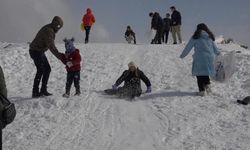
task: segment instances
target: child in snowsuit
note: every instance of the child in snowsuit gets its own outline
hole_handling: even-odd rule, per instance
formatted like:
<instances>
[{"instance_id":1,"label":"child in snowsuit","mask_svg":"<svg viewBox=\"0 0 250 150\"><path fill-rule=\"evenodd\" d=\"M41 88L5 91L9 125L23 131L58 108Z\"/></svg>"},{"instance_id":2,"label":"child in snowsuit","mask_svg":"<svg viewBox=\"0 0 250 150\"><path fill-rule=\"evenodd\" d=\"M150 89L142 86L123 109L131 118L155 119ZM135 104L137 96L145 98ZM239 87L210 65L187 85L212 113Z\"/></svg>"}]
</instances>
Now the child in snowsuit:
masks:
<instances>
[{"instance_id":1,"label":"child in snowsuit","mask_svg":"<svg viewBox=\"0 0 250 150\"><path fill-rule=\"evenodd\" d=\"M63 97L64 97L68 98L70 95L70 91L72 83L74 82L75 90L76 88L75 95L80 95L80 74L81 66L80 61L81 63L81 57L78 49L75 48L73 42L74 42L74 38L70 39L66 39L66 37L63 41L65 42L65 47L66 49L65 54L62 59L62 61L66 66L67 74L66 91L64 95L63 93Z\"/></svg>"},{"instance_id":2,"label":"child in snowsuit","mask_svg":"<svg viewBox=\"0 0 250 150\"><path fill-rule=\"evenodd\" d=\"M129 69L124 71L123 73L118 79L112 87L113 90L116 90L116 93L113 93L121 97L127 97L134 98L135 96L139 97L141 94L142 93L141 84L140 80L141 80L146 84L147 88L146 94L151 92L151 84L149 80L141 70L136 66L134 62L130 62L128 65ZM123 87L117 87L123 82L125 82Z\"/></svg>"},{"instance_id":3,"label":"child in snowsuit","mask_svg":"<svg viewBox=\"0 0 250 150\"><path fill-rule=\"evenodd\" d=\"M127 25L127 29L125 33L125 37L126 41L130 44L133 40L135 45L136 43L136 39L135 34L129 25L128 27Z\"/></svg>"},{"instance_id":4,"label":"child in snowsuit","mask_svg":"<svg viewBox=\"0 0 250 150\"><path fill-rule=\"evenodd\" d=\"M89 8L87 8L87 12L86 13L83 17L82 20L86 35L85 38L85 43L86 45L89 41L89 34L92 26L95 22L95 18L93 14L92 15L92 10Z\"/></svg>"},{"instance_id":5,"label":"child in snowsuit","mask_svg":"<svg viewBox=\"0 0 250 150\"><path fill-rule=\"evenodd\" d=\"M189 53L192 49L194 46L193 62L192 71L192 75L197 77L197 80L199 91L197 94L200 96L205 96L205 90L207 93L211 92L210 85L210 80L209 76L213 76L215 74L215 70L214 66L215 56L220 54L220 53L214 42L215 39L213 34L209 29L204 23L202 23L197 25L197 28L192 37L189 41L179 58L183 58L189 54Z\"/></svg>"}]
</instances>

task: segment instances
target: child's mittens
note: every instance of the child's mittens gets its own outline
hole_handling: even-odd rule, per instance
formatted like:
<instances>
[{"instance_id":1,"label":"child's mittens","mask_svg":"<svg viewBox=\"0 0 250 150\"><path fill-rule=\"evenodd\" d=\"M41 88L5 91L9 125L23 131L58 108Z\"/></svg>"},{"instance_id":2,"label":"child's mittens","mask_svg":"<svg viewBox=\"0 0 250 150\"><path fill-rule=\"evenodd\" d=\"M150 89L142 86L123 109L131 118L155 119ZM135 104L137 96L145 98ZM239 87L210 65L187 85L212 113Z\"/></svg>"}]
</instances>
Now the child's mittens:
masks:
<instances>
[{"instance_id":1,"label":"child's mittens","mask_svg":"<svg viewBox=\"0 0 250 150\"><path fill-rule=\"evenodd\" d=\"M70 61L65 64L69 67L69 68L73 66L73 63Z\"/></svg>"}]
</instances>

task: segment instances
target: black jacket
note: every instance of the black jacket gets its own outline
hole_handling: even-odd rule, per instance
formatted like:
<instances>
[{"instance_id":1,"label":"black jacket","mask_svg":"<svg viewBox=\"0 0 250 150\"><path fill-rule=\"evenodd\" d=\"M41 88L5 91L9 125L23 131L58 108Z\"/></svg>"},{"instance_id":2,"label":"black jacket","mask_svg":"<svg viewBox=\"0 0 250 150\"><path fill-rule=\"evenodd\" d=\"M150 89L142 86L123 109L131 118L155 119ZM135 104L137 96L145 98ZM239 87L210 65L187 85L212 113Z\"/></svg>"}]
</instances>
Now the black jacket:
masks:
<instances>
[{"instance_id":1,"label":"black jacket","mask_svg":"<svg viewBox=\"0 0 250 150\"><path fill-rule=\"evenodd\" d=\"M135 33L134 34L133 30L126 30L125 34L125 38L131 35L134 37L134 44L136 44L136 40Z\"/></svg>"},{"instance_id":2,"label":"black jacket","mask_svg":"<svg viewBox=\"0 0 250 150\"><path fill-rule=\"evenodd\" d=\"M170 28L171 19L169 18L165 18L163 19L164 25L164 31L168 31Z\"/></svg>"},{"instance_id":3,"label":"black jacket","mask_svg":"<svg viewBox=\"0 0 250 150\"><path fill-rule=\"evenodd\" d=\"M134 34L133 30L126 30L125 35L125 37L129 37L127 36L132 35L135 39L135 32Z\"/></svg>"},{"instance_id":4,"label":"black jacket","mask_svg":"<svg viewBox=\"0 0 250 150\"><path fill-rule=\"evenodd\" d=\"M133 78L138 78L142 80L148 88L148 86L151 86L151 84L149 80L141 70L137 69L137 75L138 73L137 77L135 72L128 71L130 70L125 70L123 73L118 79L115 84L117 86L119 86L124 80L125 84L125 85Z\"/></svg>"},{"instance_id":5,"label":"black jacket","mask_svg":"<svg viewBox=\"0 0 250 150\"><path fill-rule=\"evenodd\" d=\"M171 26L181 25L181 16L180 12L175 10L171 15Z\"/></svg>"},{"instance_id":6,"label":"black jacket","mask_svg":"<svg viewBox=\"0 0 250 150\"><path fill-rule=\"evenodd\" d=\"M152 28L156 30L161 30L163 27L163 21L159 14L158 13L154 13L153 18L152 16L151 27Z\"/></svg>"}]
</instances>

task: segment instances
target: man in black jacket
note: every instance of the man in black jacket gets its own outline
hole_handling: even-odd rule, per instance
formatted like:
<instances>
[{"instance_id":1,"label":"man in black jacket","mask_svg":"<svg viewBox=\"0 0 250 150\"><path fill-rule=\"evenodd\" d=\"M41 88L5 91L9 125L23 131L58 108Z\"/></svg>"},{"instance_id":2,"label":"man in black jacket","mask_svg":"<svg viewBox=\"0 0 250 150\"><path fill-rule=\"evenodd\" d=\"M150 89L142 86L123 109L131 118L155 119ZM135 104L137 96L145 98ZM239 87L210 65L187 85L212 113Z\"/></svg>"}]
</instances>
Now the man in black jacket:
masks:
<instances>
[{"instance_id":1,"label":"man in black jacket","mask_svg":"<svg viewBox=\"0 0 250 150\"><path fill-rule=\"evenodd\" d=\"M150 12L149 15L151 18L152 16L151 25L151 29L152 29L156 30L156 34L154 38L151 43L152 44L161 44L162 37L163 31L163 21L159 14L160 13L155 12L155 13Z\"/></svg>"},{"instance_id":2,"label":"man in black jacket","mask_svg":"<svg viewBox=\"0 0 250 150\"><path fill-rule=\"evenodd\" d=\"M147 87L146 93L150 93L151 91L151 84L149 80L141 70L136 66L134 62L130 62L128 65L129 69L124 71L123 73L118 79L112 87L112 88L118 92L114 93L118 95L121 97L129 97L134 98L135 96L139 97L141 94L142 93L141 84L140 80L142 80L145 84ZM123 82L124 82L124 86L118 88L118 86Z\"/></svg>"},{"instance_id":3,"label":"man in black jacket","mask_svg":"<svg viewBox=\"0 0 250 150\"><path fill-rule=\"evenodd\" d=\"M181 16L180 12L176 10L175 6L171 6L173 7L170 7L172 13L171 16L171 30L173 38L174 43L172 44L177 44L176 34L177 34L179 42L180 43L182 43L181 30Z\"/></svg>"}]
</instances>

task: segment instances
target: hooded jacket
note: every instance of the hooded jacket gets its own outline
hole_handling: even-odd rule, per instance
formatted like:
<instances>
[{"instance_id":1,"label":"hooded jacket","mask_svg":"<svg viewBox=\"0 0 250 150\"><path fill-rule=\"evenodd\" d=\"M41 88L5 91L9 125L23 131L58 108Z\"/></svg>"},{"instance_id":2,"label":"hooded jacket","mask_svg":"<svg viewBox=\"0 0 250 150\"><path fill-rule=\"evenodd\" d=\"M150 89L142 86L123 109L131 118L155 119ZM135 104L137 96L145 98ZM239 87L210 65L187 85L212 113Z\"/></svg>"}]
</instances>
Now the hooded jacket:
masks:
<instances>
[{"instance_id":1,"label":"hooded jacket","mask_svg":"<svg viewBox=\"0 0 250 150\"><path fill-rule=\"evenodd\" d=\"M48 24L41 28L38 32L36 36L32 42L31 41L30 47L30 51L35 51L46 52L49 48L51 52L59 59L61 58L61 54L58 51L56 47L54 42L55 38L55 35L60 28L62 28L63 24L63 22L61 18L57 16L55 16L50 24Z\"/></svg>"},{"instance_id":2,"label":"hooded jacket","mask_svg":"<svg viewBox=\"0 0 250 150\"><path fill-rule=\"evenodd\" d=\"M93 14L92 15L92 10L89 8L88 8L85 15L83 16L82 21L84 26L92 26L95 22L95 18Z\"/></svg>"},{"instance_id":3,"label":"hooded jacket","mask_svg":"<svg viewBox=\"0 0 250 150\"><path fill-rule=\"evenodd\" d=\"M214 42L210 39L208 34L204 31L202 31L199 39L195 39L191 38L180 56L182 58L183 58L188 55L188 54L192 49L194 47L193 61L192 68L192 74L195 76L211 76L215 74L214 62L215 60L215 55L219 55L220 53Z\"/></svg>"}]
</instances>

